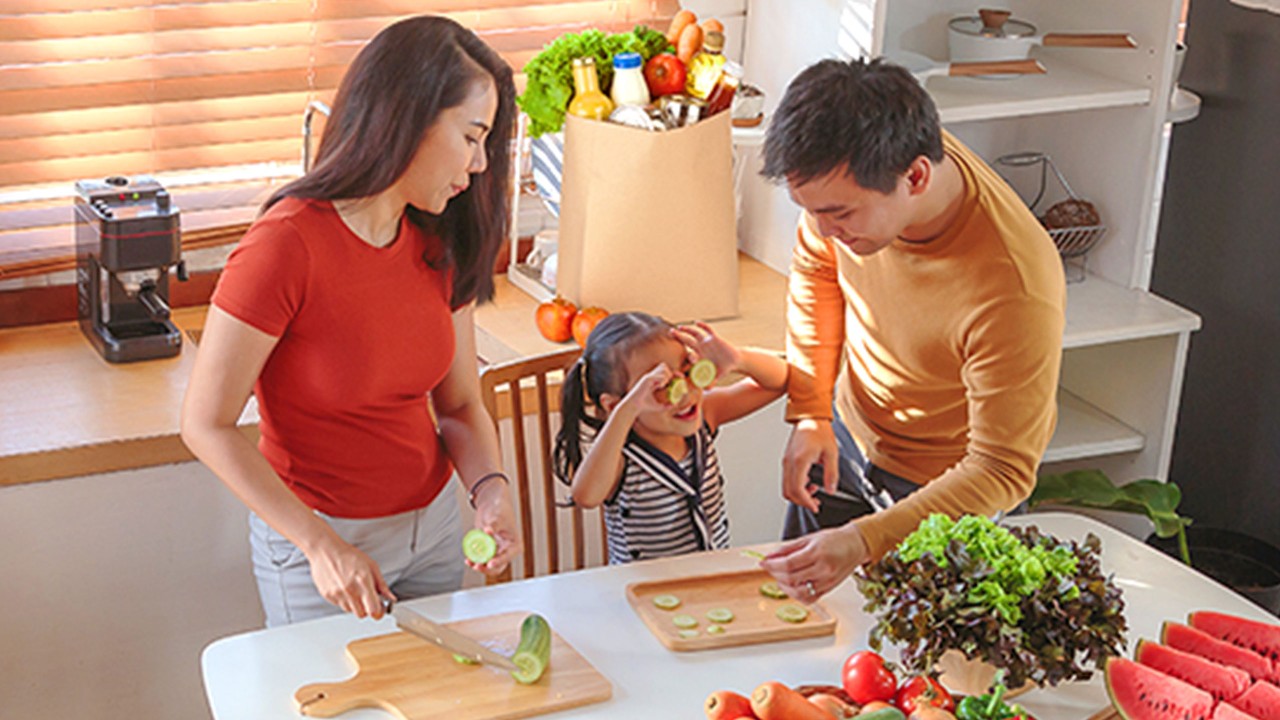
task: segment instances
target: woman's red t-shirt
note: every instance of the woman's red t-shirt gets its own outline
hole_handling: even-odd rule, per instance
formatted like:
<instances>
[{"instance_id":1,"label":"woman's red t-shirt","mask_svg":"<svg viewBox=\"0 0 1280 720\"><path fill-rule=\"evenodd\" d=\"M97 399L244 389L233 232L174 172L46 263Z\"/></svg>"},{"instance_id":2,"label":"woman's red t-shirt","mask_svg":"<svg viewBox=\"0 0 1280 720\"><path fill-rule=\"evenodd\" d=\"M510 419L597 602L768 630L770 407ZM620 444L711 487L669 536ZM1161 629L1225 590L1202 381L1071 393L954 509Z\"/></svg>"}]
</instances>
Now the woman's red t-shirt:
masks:
<instances>
[{"instance_id":1,"label":"woman's red t-shirt","mask_svg":"<svg viewBox=\"0 0 1280 720\"><path fill-rule=\"evenodd\" d=\"M453 472L428 406L428 395L448 373L454 354L450 271L431 267L423 257L441 258L442 242L404 218L394 243L375 249L352 233L329 202L288 198L277 203L254 224L229 257L211 302L240 320L279 339L254 387L260 410L260 450L283 480L308 506L330 515L351 518L380 517L423 507L435 498Z\"/></svg>"}]
</instances>

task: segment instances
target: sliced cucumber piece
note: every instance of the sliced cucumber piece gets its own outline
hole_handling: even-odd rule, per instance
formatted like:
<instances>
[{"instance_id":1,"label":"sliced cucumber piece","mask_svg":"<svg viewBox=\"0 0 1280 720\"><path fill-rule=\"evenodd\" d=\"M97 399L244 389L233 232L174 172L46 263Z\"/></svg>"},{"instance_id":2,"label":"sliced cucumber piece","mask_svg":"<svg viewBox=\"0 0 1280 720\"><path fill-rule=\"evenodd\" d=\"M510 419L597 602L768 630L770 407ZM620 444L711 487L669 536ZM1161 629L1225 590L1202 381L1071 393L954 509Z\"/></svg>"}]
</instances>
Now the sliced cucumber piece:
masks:
<instances>
[{"instance_id":1,"label":"sliced cucumber piece","mask_svg":"<svg viewBox=\"0 0 1280 720\"><path fill-rule=\"evenodd\" d=\"M666 386L666 398L671 405L676 405L688 394L688 382L682 377L673 377Z\"/></svg>"},{"instance_id":2,"label":"sliced cucumber piece","mask_svg":"<svg viewBox=\"0 0 1280 720\"><path fill-rule=\"evenodd\" d=\"M691 615L683 614L672 616L672 621L678 628L687 629L695 628L698 624L698 620Z\"/></svg>"},{"instance_id":3,"label":"sliced cucumber piece","mask_svg":"<svg viewBox=\"0 0 1280 720\"><path fill-rule=\"evenodd\" d=\"M714 623L721 624L731 622L735 617L732 611L727 608L714 608L706 612L707 619Z\"/></svg>"},{"instance_id":4,"label":"sliced cucumber piece","mask_svg":"<svg viewBox=\"0 0 1280 720\"><path fill-rule=\"evenodd\" d=\"M758 551L753 550L749 549L743 549L740 554L745 557L752 558L758 560L762 560L765 558L765 554Z\"/></svg>"},{"instance_id":5,"label":"sliced cucumber piece","mask_svg":"<svg viewBox=\"0 0 1280 720\"><path fill-rule=\"evenodd\" d=\"M723 634L727 631L722 625L716 624L712 624L707 629L707 634Z\"/></svg>"},{"instance_id":6,"label":"sliced cucumber piece","mask_svg":"<svg viewBox=\"0 0 1280 720\"><path fill-rule=\"evenodd\" d=\"M805 608L799 605L791 603L779 605L774 614L781 620L791 623L800 623L805 621L809 615L809 611Z\"/></svg>"},{"instance_id":7,"label":"sliced cucumber piece","mask_svg":"<svg viewBox=\"0 0 1280 720\"><path fill-rule=\"evenodd\" d=\"M690 368L687 374L692 384L699 388L705 389L713 384L717 376L717 367L711 360L704 358L695 362Z\"/></svg>"},{"instance_id":8,"label":"sliced cucumber piece","mask_svg":"<svg viewBox=\"0 0 1280 720\"><path fill-rule=\"evenodd\" d=\"M781 599L788 597L786 593L780 587L776 581L767 581L762 583L759 589L760 594L770 598Z\"/></svg>"},{"instance_id":9,"label":"sliced cucumber piece","mask_svg":"<svg viewBox=\"0 0 1280 720\"><path fill-rule=\"evenodd\" d=\"M551 656L551 646L552 634L548 623L540 614L529 614L521 625L521 638L512 659L518 668L511 673L514 679L522 684L536 683L549 668Z\"/></svg>"},{"instance_id":10,"label":"sliced cucumber piece","mask_svg":"<svg viewBox=\"0 0 1280 720\"><path fill-rule=\"evenodd\" d=\"M480 529L473 528L466 533L463 538L463 550L466 558L476 564L483 564L491 560L496 555L497 545L496 538Z\"/></svg>"},{"instance_id":11,"label":"sliced cucumber piece","mask_svg":"<svg viewBox=\"0 0 1280 720\"><path fill-rule=\"evenodd\" d=\"M678 631L678 636L683 639L690 639L695 638L699 636L699 631L695 629L682 629Z\"/></svg>"},{"instance_id":12,"label":"sliced cucumber piece","mask_svg":"<svg viewBox=\"0 0 1280 720\"><path fill-rule=\"evenodd\" d=\"M673 610L681 605L681 601L677 596L669 594L656 595L652 600L653 604L660 609L667 610Z\"/></svg>"},{"instance_id":13,"label":"sliced cucumber piece","mask_svg":"<svg viewBox=\"0 0 1280 720\"><path fill-rule=\"evenodd\" d=\"M466 665L479 665L480 661L474 658L455 653L454 652L453 658L456 663Z\"/></svg>"}]
</instances>

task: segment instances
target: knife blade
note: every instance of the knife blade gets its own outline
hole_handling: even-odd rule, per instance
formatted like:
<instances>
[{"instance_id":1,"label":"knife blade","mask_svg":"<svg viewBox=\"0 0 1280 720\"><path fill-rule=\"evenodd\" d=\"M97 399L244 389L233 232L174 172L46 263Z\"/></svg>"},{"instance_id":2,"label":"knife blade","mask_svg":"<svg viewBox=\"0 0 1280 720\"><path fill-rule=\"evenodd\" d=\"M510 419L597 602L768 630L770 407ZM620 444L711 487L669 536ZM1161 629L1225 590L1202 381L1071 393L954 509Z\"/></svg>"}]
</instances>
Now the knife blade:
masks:
<instances>
[{"instance_id":1,"label":"knife blade","mask_svg":"<svg viewBox=\"0 0 1280 720\"><path fill-rule=\"evenodd\" d=\"M435 622L415 611L398 604L390 606L390 612L399 628L424 639L444 649L463 657L495 666L510 671L518 670L516 664L509 658L456 631Z\"/></svg>"}]
</instances>

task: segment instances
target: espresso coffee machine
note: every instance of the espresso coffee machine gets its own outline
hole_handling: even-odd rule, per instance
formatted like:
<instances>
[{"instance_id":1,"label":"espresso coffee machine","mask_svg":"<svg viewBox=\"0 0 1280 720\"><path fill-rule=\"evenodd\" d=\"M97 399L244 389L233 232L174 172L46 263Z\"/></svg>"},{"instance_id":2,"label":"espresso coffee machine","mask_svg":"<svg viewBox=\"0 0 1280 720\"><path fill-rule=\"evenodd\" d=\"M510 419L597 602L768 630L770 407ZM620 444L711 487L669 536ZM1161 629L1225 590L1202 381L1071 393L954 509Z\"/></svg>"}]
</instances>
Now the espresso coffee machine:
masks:
<instances>
[{"instance_id":1,"label":"espresso coffee machine","mask_svg":"<svg viewBox=\"0 0 1280 720\"><path fill-rule=\"evenodd\" d=\"M179 210L172 205L168 192L152 178L114 176L99 180L85 180L76 182L75 223L77 255L78 317L82 331L108 362L125 362L174 356L181 350L181 331L170 321L169 293L169 268L176 267L178 280L187 280L185 264L180 258Z\"/></svg>"}]
</instances>

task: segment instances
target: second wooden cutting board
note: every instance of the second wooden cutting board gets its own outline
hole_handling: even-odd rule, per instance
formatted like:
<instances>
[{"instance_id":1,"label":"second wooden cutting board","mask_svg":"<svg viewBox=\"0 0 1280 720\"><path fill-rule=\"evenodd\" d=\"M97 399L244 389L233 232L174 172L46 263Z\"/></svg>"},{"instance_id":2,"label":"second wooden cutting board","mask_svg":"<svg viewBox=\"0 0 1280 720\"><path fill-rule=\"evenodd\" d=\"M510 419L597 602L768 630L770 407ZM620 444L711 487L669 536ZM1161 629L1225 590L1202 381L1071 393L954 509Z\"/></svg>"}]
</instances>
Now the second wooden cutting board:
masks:
<instances>
[{"instance_id":1,"label":"second wooden cutting board","mask_svg":"<svg viewBox=\"0 0 1280 720\"><path fill-rule=\"evenodd\" d=\"M328 718L357 707L379 707L407 720L511 720L601 702L611 698L612 684L553 630L550 670L534 685L520 685L506 671L488 666L458 664L450 653L412 634L398 632L352 641L346 648L357 669L355 676L340 682L309 684L294 694L302 715ZM520 624L528 613L514 612L447 623L448 627L468 635L507 655L514 651L519 639Z\"/></svg>"},{"instance_id":2,"label":"second wooden cutting board","mask_svg":"<svg viewBox=\"0 0 1280 720\"><path fill-rule=\"evenodd\" d=\"M626 592L629 603L657 638L668 648L678 651L704 650L834 634L836 621L820 602L807 606L809 613L802 623L787 622L777 617L777 608L787 604L805 607L793 599L767 597L760 592L761 585L773 579L761 569L633 583L627 586ZM693 637L682 637L672 618L681 614L691 616L699 622ZM728 609L735 618L729 623L712 623L705 614L712 609ZM662 609L652 602L658 595L672 595L680 600L679 608ZM713 624L719 624L725 632L710 635L706 630Z\"/></svg>"}]
</instances>

